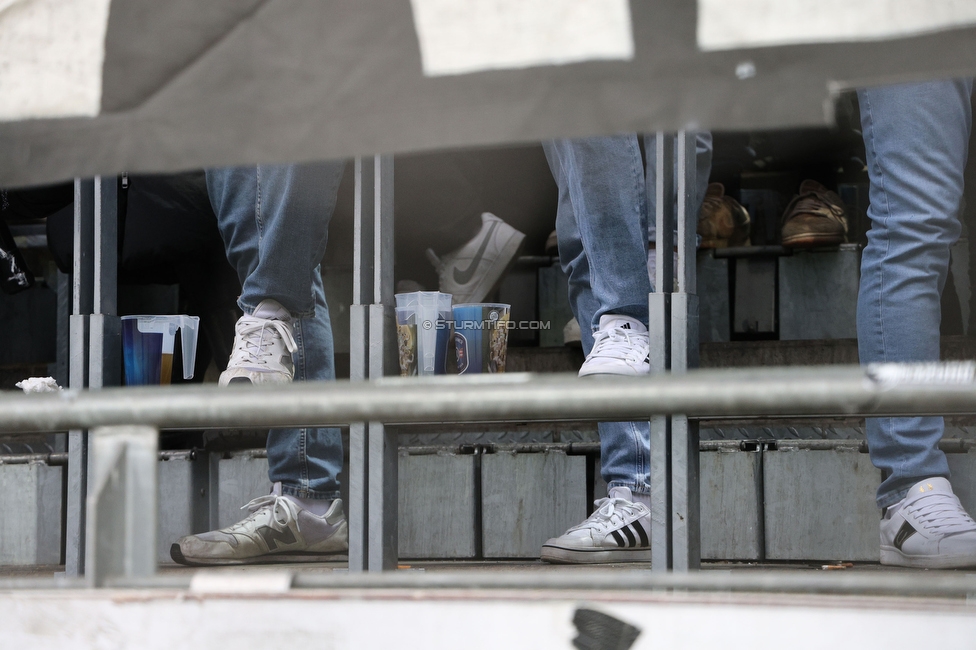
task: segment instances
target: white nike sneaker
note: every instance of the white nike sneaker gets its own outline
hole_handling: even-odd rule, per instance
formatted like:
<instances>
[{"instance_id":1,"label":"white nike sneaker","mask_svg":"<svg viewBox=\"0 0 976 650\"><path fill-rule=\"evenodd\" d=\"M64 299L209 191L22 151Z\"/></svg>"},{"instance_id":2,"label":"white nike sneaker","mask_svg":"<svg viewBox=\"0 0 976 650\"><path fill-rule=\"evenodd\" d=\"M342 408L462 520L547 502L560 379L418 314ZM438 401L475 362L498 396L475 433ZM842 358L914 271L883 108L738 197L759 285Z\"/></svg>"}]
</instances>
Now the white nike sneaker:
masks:
<instances>
[{"instance_id":1,"label":"white nike sneaker","mask_svg":"<svg viewBox=\"0 0 976 650\"><path fill-rule=\"evenodd\" d=\"M254 499L241 509L249 509L251 514L241 521L226 528L195 535L184 536L171 546L171 557L177 563L190 566L233 565L259 563L300 562L319 562L328 560L332 555L348 553L348 529L340 499L335 499L324 515L318 516L301 506L289 496L280 494L280 483L276 483L271 494Z\"/></svg>"},{"instance_id":2,"label":"white nike sneaker","mask_svg":"<svg viewBox=\"0 0 976 650\"><path fill-rule=\"evenodd\" d=\"M976 567L976 523L967 513L954 493L948 480L940 476L921 481L913 486L904 500L887 509L880 525L881 549L880 554L881 564L919 568L935 569Z\"/></svg>"},{"instance_id":3,"label":"white nike sneaker","mask_svg":"<svg viewBox=\"0 0 976 650\"><path fill-rule=\"evenodd\" d=\"M291 324L292 318L288 310L274 300L268 299L261 302L252 314L241 317L237 322L234 348L225 371L221 373L219 380L221 386L240 383L287 383L292 381L294 374L293 354L297 349Z\"/></svg>"},{"instance_id":4,"label":"white nike sneaker","mask_svg":"<svg viewBox=\"0 0 976 650\"><path fill-rule=\"evenodd\" d=\"M475 237L460 248L439 258L431 249L426 249L427 257L438 272L440 292L452 294L454 304L482 302L500 280L515 261L525 236L491 213L486 212L481 215L482 227Z\"/></svg>"},{"instance_id":5,"label":"white nike sneaker","mask_svg":"<svg viewBox=\"0 0 976 650\"><path fill-rule=\"evenodd\" d=\"M549 563L583 564L632 562L649 562L651 558L649 535L650 527L650 510L645 504L635 500L630 490L625 487L610 488L608 497L595 502L597 508L590 517L561 536L550 539L542 546L541 559Z\"/></svg>"},{"instance_id":6,"label":"white nike sneaker","mask_svg":"<svg viewBox=\"0 0 976 650\"><path fill-rule=\"evenodd\" d=\"M579 377L595 375L616 375L635 376L650 373L648 330L639 320L625 316L605 313L600 320L600 330L594 334L594 346L579 370Z\"/></svg>"}]
</instances>

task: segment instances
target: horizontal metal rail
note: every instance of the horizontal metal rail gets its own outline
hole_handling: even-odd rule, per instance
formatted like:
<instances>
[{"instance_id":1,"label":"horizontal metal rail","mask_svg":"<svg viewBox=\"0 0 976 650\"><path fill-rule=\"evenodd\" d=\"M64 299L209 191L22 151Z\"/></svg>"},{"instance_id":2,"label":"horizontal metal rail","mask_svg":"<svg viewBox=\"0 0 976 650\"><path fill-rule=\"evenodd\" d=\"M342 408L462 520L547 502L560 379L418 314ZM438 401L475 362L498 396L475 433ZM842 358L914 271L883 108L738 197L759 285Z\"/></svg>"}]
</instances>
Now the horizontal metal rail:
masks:
<instances>
[{"instance_id":1,"label":"horizontal metal rail","mask_svg":"<svg viewBox=\"0 0 976 650\"><path fill-rule=\"evenodd\" d=\"M657 573L646 570L516 571L447 571L441 572L403 571L366 574L281 572L290 575L291 589L358 590L514 590L535 589L539 590L616 591L679 590L693 592L794 593L865 595L888 595L908 597L976 598L976 575L953 572L911 572L883 573L852 570L826 571L754 570L706 571L687 573ZM193 574L109 579L104 586L125 589L193 589ZM79 589L86 583L79 580L25 579L0 580L0 591L15 589ZM224 574L231 582L235 576Z\"/></svg>"},{"instance_id":2,"label":"horizontal metal rail","mask_svg":"<svg viewBox=\"0 0 976 650\"><path fill-rule=\"evenodd\" d=\"M166 428L262 427L326 425L365 421L397 423L575 419L612 420L641 419L660 414L682 414L694 417L759 416L884 416L976 413L976 364L969 361L939 364L886 364L873 367L841 366L705 370L631 378L580 379L569 375L518 374L416 378L386 378L364 382L309 382L269 387L218 387L214 385L141 388L119 388L32 395L10 393L0 396L0 433L25 433L93 428L98 426L143 424Z\"/></svg>"}]
</instances>

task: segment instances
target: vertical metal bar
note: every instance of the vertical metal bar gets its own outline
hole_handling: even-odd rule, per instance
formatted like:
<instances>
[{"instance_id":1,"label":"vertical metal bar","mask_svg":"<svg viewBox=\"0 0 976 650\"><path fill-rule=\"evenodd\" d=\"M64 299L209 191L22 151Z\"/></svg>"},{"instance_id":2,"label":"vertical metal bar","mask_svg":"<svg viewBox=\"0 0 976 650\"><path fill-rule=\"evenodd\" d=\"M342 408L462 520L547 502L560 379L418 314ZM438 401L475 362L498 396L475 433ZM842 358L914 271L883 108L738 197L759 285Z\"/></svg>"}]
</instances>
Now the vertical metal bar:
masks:
<instances>
[{"instance_id":1,"label":"vertical metal bar","mask_svg":"<svg viewBox=\"0 0 976 650\"><path fill-rule=\"evenodd\" d=\"M369 377L369 306L374 297L374 269L376 186L375 180L376 166L372 158L357 157L354 162L355 181L354 202L354 250L353 303L350 307L350 379L365 380ZM369 537L368 514L368 431L366 423L350 423L349 476L349 570L353 572L367 571L368 566L368 541Z\"/></svg>"},{"instance_id":2,"label":"vertical metal bar","mask_svg":"<svg viewBox=\"0 0 976 650\"><path fill-rule=\"evenodd\" d=\"M677 235L678 263L677 274L678 292L689 294L697 294L696 267L697 221L695 188L697 184L696 174L696 137L694 132L682 131L678 135L677 155L678 169L677 206L678 224Z\"/></svg>"},{"instance_id":3,"label":"vertical metal bar","mask_svg":"<svg viewBox=\"0 0 976 650\"><path fill-rule=\"evenodd\" d=\"M653 375L670 369L671 327L671 292L673 288L673 276L674 184L673 174L674 162L674 140L672 134L659 132L655 138L656 148L655 155L656 175L655 199L656 208L655 221L656 239L655 292L649 295L650 370ZM652 558L652 571L668 571L672 565L671 542L671 471L670 466L671 420L669 416L655 416L650 421L651 538Z\"/></svg>"},{"instance_id":4,"label":"vertical metal bar","mask_svg":"<svg viewBox=\"0 0 976 650\"><path fill-rule=\"evenodd\" d=\"M121 385L121 322L117 314L118 234L118 196L117 179L113 177L96 177L94 184L92 279L93 296L92 313L89 322L90 341L89 346L89 388Z\"/></svg>"},{"instance_id":5,"label":"vertical metal bar","mask_svg":"<svg viewBox=\"0 0 976 650\"><path fill-rule=\"evenodd\" d=\"M678 237L677 292L672 295L671 364L672 372L679 373L698 366L699 336L699 316L696 273L697 211L695 192L696 180L696 139L694 133L683 131L678 134L677 155ZM682 415L674 415L672 419L671 444L672 532L672 569L676 571L691 571L700 568L700 521L699 438L698 423Z\"/></svg>"},{"instance_id":6,"label":"vertical metal bar","mask_svg":"<svg viewBox=\"0 0 976 650\"><path fill-rule=\"evenodd\" d=\"M92 492L87 501L91 524L87 531L87 575L92 586L103 586L108 578L117 576L136 577L152 576L156 569L158 431L151 426L113 426L92 430L93 450Z\"/></svg>"},{"instance_id":7,"label":"vertical metal bar","mask_svg":"<svg viewBox=\"0 0 976 650\"><path fill-rule=\"evenodd\" d=\"M398 528L397 513L398 503L397 484L398 478L397 437L394 431L377 422L369 422L369 512L368 569L372 572L396 569L398 558Z\"/></svg>"},{"instance_id":8,"label":"vertical metal bar","mask_svg":"<svg viewBox=\"0 0 976 650\"><path fill-rule=\"evenodd\" d=\"M94 185L90 180L76 179L74 183L73 264L71 279L72 311L69 322L68 386L73 389L84 389L88 382L88 318L93 306L92 284L93 280L92 257L93 253ZM86 503L88 471L88 432L83 430L68 431L68 446L67 496L65 530L65 571L68 576L79 577L85 573L85 549Z\"/></svg>"},{"instance_id":9,"label":"vertical metal bar","mask_svg":"<svg viewBox=\"0 0 976 650\"><path fill-rule=\"evenodd\" d=\"M397 367L395 348L394 291L394 236L393 203L394 194L393 157L379 156L374 159L374 252L373 302L369 310L369 377L373 380L391 372ZM398 463L396 434L381 423L371 421L368 425L368 567L371 572L396 569L398 558Z\"/></svg>"},{"instance_id":10,"label":"vertical metal bar","mask_svg":"<svg viewBox=\"0 0 976 650\"><path fill-rule=\"evenodd\" d=\"M674 212L674 137L670 133L658 132L656 139L656 250L655 287L657 292L669 293L673 292L674 270L674 262L673 258L675 217Z\"/></svg>"}]
</instances>

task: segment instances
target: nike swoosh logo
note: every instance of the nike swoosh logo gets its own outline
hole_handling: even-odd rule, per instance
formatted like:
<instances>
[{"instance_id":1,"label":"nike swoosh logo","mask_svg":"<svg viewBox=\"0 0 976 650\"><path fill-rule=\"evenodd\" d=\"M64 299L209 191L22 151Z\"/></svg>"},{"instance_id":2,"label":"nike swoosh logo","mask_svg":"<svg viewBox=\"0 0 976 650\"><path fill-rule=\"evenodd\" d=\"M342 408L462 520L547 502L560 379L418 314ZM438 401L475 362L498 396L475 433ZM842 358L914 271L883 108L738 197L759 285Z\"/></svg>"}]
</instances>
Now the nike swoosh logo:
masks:
<instances>
[{"instance_id":1,"label":"nike swoosh logo","mask_svg":"<svg viewBox=\"0 0 976 650\"><path fill-rule=\"evenodd\" d=\"M492 235L499 223L495 220L491 225L479 249L469 265L468 268L462 271L457 268L454 269L453 274L454 281L463 285L470 281L473 277L477 268L483 257Z\"/></svg>"}]
</instances>

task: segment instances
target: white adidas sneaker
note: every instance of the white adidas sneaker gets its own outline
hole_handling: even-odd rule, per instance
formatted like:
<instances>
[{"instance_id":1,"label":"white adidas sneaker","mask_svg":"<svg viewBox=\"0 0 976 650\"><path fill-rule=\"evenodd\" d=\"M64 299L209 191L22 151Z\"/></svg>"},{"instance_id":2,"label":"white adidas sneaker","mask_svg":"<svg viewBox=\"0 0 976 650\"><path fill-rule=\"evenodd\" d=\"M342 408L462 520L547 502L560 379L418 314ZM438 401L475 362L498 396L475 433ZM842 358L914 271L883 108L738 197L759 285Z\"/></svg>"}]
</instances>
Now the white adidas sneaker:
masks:
<instances>
[{"instance_id":1,"label":"white adidas sneaker","mask_svg":"<svg viewBox=\"0 0 976 650\"><path fill-rule=\"evenodd\" d=\"M649 373L650 368L649 353L649 337L647 327L636 319L622 315L606 314L601 317L599 331L594 334L594 343L590 353L586 358L579 372L580 377L595 375L616 375L635 376Z\"/></svg>"},{"instance_id":2,"label":"white adidas sneaker","mask_svg":"<svg viewBox=\"0 0 976 650\"><path fill-rule=\"evenodd\" d=\"M976 567L976 522L969 516L954 493L948 480L941 477L934 477L916 483L902 502L887 509L880 525L881 549L880 554L881 564L919 568L938 569L968 567Z\"/></svg>"},{"instance_id":3,"label":"white adidas sneaker","mask_svg":"<svg viewBox=\"0 0 976 650\"><path fill-rule=\"evenodd\" d=\"M438 273L440 291L452 294L454 304L475 303L483 301L515 261L524 240L525 235L510 226L497 216L487 212L481 215L482 227L476 236L460 248L439 258L430 248L426 250L427 257Z\"/></svg>"},{"instance_id":4,"label":"white adidas sneaker","mask_svg":"<svg viewBox=\"0 0 976 650\"><path fill-rule=\"evenodd\" d=\"M541 559L546 562L568 564L584 564L638 562L650 562L651 558L649 535L650 527L650 511L647 506L634 498L630 489L623 487L610 488L608 497L595 502L597 508L591 516L559 537L550 539L542 546Z\"/></svg>"},{"instance_id":5,"label":"white adidas sneaker","mask_svg":"<svg viewBox=\"0 0 976 650\"><path fill-rule=\"evenodd\" d=\"M253 314L241 317L236 324L234 348L225 371L221 373L219 380L221 386L242 383L260 384L265 383L290 383L294 376L293 354L297 349L291 324L292 318L288 310L274 300L266 299L259 304Z\"/></svg>"}]
</instances>

